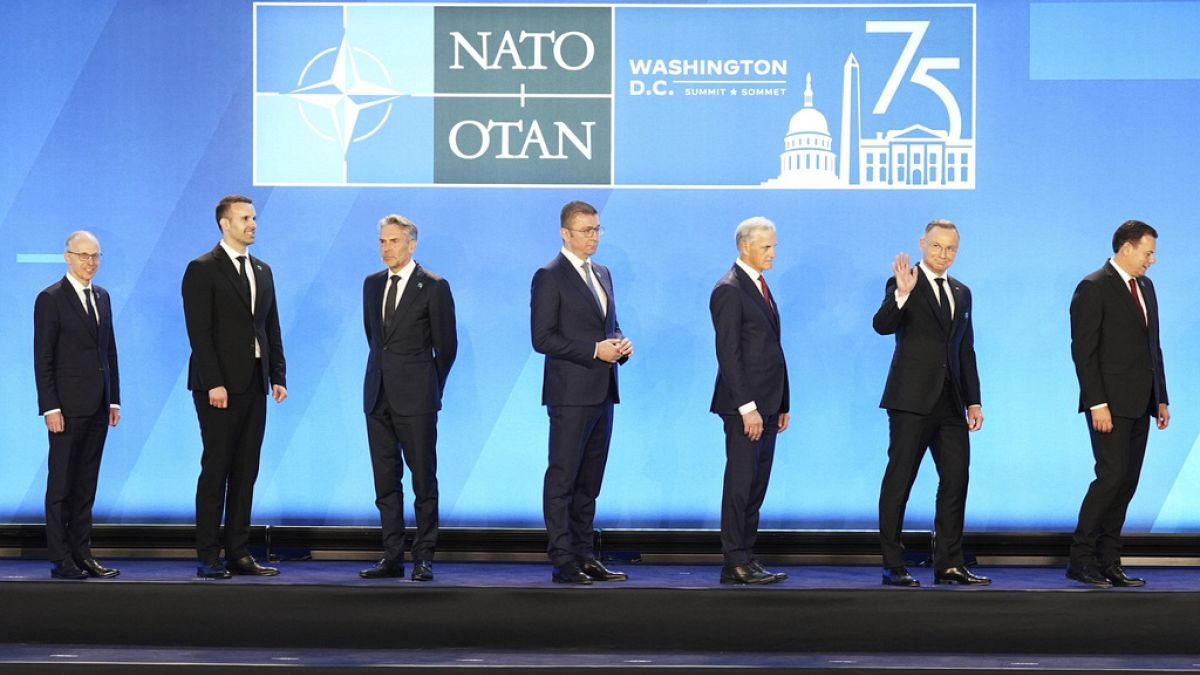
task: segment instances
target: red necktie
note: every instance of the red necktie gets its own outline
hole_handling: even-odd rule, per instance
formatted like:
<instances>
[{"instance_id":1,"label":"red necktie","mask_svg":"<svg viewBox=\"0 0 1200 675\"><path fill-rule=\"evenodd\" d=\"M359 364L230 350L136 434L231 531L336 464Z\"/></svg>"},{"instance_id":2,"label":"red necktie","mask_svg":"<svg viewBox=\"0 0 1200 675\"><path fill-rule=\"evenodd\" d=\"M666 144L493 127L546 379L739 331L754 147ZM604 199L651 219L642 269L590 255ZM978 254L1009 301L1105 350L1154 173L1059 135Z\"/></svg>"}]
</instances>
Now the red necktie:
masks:
<instances>
[{"instance_id":1,"label":"red necktie","mask_svg":"<svg viewBox=\"0 0 1200 675\"><path fill-rule=\"evenodd\" d=\"M767 301L768 305L773 307L773 303L771 297L767 284L765 280L765 275L760 274L759 281L763 297Z\"/></svg>"},{"instance_id":2,"label":"red necktie","mask_svg":"<svg viewBox=\"0 0 1200 675\"><path fill-rule=\"evenodd\" d=\"M1144 325L1148 323L1148 318L1140 300L1136 285L1136 280L1133 278L1129 278L1129 286L1132 297L1136 307L1137 307L1140 315L1142 316Z\"/></svg>"}]
</instances>

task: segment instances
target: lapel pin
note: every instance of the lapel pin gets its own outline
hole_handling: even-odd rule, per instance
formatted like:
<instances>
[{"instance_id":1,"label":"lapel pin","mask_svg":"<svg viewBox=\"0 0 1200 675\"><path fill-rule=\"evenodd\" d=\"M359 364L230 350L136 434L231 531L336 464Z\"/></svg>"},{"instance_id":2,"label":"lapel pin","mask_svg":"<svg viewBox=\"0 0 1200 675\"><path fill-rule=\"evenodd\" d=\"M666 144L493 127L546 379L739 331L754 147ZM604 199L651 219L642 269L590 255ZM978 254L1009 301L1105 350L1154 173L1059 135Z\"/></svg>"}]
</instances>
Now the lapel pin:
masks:
<instances>
[{"instance_id":1,"label":"lapel pin","mask_svg":"<svg viewBox=\"0 0 1200 675\"><path fill-rule=\"evenodd\" d=\"M423 282L418 282L417 285L418 290L423 288Z\"/></svg>"}]
</instances>

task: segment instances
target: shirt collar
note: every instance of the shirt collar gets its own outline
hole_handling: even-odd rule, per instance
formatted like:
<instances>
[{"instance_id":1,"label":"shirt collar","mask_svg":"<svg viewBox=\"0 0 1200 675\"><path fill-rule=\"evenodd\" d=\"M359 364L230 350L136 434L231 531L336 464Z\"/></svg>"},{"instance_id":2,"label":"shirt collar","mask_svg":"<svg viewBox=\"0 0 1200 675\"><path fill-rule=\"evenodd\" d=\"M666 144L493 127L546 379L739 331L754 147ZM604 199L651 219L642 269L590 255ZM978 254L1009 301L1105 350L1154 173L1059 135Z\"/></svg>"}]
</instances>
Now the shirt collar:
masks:
<instances>
[{"instance_id":1,"label":"shirt collar","mask_svg":"<svg viewBox=\"0 0 1200 675\"><path fill-rule=\"evenodd\" d=\"M1128 286L1130 280L1135 278L1128 273L1116 262L1115 257L1110 257L1109 261L1108 261L1120 276L1124 284Z\"/></svg>"},{"instance_id":2,"label":"shirt collar","mask_svg":"<svg viewBox=\"0 0 1200 675\"><path fill-rule=\"evenodd\" d=\"M82 294L83 290L91 287L90 283L85 284L84 282L76 278L68 272L65 275L78 294Z\"/></svg>"},{"instance_id":3,"label":"shirt collar","mask_svg":"<svg viewBox=\"0 0 1200 675\"><path fill-rule=\"evenodd\" d=\"M948 279L948 275L944 272L940 275L936 274L927 268L922 264L918 262L918 267L920 268L931 285L935 285L935 280L939 278Z\"/></svg>"},{"instance_id":4,"label":"shirt collar","mask_svg":"<svg viewBox=\"0 0 1200 675\"><path fill-rule=\"evenodd\" d=\"M740 257L735 259L735 263L752 279L750 280L757 282L762 275L763 274L744 262Z\"/></svg>"},{"instance_id":5,"label":"shirt collar","mask_svg":"<svg viewBox=\"0 0 1200 675\"><path fill-rule=\"evenodd\" d=\"M585 263L589 262L589 259L582 259L569 250L564 246L560 251L571 263L577 269Z\"/></svg>"},{"instance_id":6,"label":"shirt collar","mask_svg":"<svg viewBox=\"0 0 1200 675\"><path fill-rule=\"evenodd\" d=\"M246 253L240 253L230 246L222 239L218 244L226 251L234 265L238 265L238 257L244 255L247 257L247 264L251 263L250 262L248 250Z\"/></svg>"},{"instance_id":7,"label":"shirt collar","mask_svg":"<svg viewBox=\"0 0 1200 675\"><path fill-rule=\"evenodd\" d=\"M410 258L409 262L397 272L393 272L390 268L386 268L386 273L389 278L393 275L399 274L402 280L410 279L416 266L415 259Z\"/></svg>"}]
</instances>

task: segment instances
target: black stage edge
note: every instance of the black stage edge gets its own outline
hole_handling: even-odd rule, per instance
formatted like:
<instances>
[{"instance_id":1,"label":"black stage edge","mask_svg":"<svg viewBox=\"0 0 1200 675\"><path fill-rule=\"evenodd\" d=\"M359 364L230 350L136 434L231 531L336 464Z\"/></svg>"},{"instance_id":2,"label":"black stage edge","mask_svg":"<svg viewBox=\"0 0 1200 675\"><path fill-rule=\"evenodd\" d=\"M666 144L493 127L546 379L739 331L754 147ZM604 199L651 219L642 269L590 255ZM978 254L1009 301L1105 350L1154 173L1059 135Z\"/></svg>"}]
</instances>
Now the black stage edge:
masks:
<instances>
[{"instance_id":1,"label":"black stage edge","mask_svg":"<svg viewBox=\"0 0 1200 675\"><path fill-rule=\"evenodd\" d=\"M717 565L630 565L631 581L572 588L549 583L549 565L481 563L435 564L439 580L425 584L398 580L363 583L353 562L302 562L283 565L283 576L268 579L196 580L188 564L125 560L119 580L49 581L46 566L26 561L0 563L0 619L6 643L266 648L432 650L443 649L778 653L843 653L1164 655L1200 653L1200 573L1195 569L1144 569L1150 583L1145 589L1092 590L1064 580L1061 568L983 568L997 583L989 588L882 588L876 568L787 566L792 579L767 587L719 586Z\"/></svg>"},{"instance_id":2,"label":"black stage edge","mask_svg":"<svg viewBox=\"0 0 1200 675\"><path fill-rule=\"evenodd\" d=\"M272 559L292 560L305 558L314 550L368 558L380 552L379 527L277 526L253 526L250 539L255 548ZM596 547L605 557L635 561L645 556L719 556L719 533L715 530L685 529L598 529ZM873 531L830 531L768 530L761 532L755 550L762 558L876 558L879 554L878 534ZM521 557L536 559L546 552L545 530L513 528L441 528L439 535L438 557L446 560ZM194 527L179 525L97 525L93 538L94 548L142 556L148 551L173 557L193 557ZM1065 559L1071 540L1070 533L1024 532L967 532L964 547L977 557ZM1200 534L1131 534L1123 537L1125 558L1200 559ZM0 549L10 557L38 557L45 549L44 526L35 524L0 525ZM930 533L917 531L904 533L905 544L918 559L930 550Z\"/></svg>"}]
</instances>

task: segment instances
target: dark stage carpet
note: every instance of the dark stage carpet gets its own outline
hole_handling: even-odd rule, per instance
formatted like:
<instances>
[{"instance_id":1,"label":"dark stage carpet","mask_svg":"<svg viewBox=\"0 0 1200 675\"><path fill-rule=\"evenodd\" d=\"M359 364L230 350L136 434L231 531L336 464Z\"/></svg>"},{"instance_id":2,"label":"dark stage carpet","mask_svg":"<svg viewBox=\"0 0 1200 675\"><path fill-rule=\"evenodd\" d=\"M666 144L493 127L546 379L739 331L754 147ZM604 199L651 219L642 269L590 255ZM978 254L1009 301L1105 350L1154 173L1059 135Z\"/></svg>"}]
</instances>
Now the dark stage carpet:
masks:
<instances>
[{"instance_id":1,"label":"dark stage carpet","mask_svg":"<svg viewBox=\"0 0 1200 675\"><path fill-rule=\"evenodd\" d=\"M900 589L882 587L875 567L788 566L789 580L764 587L721 586L718 565L623 565L631 580L573 588L551 583L549 565L524 563L435 563L436 581L362 580L356 574L367 562L284 562L280 577L200 581L188 560L104 560L123 572L114 580L51 581L44 561L0 559L0 664L54 668L122 663L126 668L290 666L333 669L356 666L467 669L579 668L594 672L649 668L805 669L810 671L869 672L1056 670L1063 672L1142 671L1182 672L1200 668L1200 570L1193 568L1131 568L1149 581L1146 588L1095 590L1065 579L1062 568L998 567L975 569L995 581L988 587L931 586L930 570L913 570L924 588Z\"/></svg>"}]
</instances>

